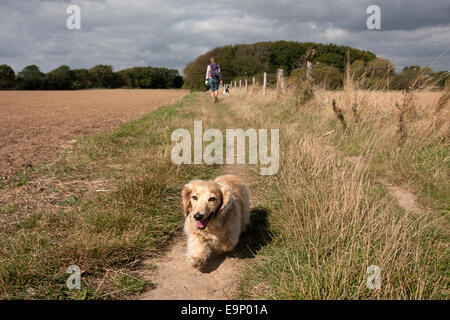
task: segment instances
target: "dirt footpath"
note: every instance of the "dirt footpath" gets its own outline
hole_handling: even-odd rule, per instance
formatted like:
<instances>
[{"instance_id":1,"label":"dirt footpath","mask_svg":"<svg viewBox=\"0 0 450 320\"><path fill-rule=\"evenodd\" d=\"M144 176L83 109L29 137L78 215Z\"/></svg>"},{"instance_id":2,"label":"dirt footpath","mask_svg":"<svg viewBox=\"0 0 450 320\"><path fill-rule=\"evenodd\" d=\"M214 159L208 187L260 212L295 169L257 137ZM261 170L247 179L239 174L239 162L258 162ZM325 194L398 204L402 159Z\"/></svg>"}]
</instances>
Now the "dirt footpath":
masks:
<instances>
[{"instance_id":1,"label":"dirt footpath","mask_svg":"<svg viewBox=\"0 0 450 320\"><path fill-rule=\"evenodd\" d=\"M136 119L153 110L163 105L174 103L189 91L183 90L131 90L120 89L116 90L54 91L0 91L0 173L2 178L21 171L27 166L33 166L59 152L72 141L79 137L111 129L124 122Z\"/></svg>"},{"instance_id":2,"label":"dirt footpath","mask_svg":"<svg viewBox=\"0 0 450 320\"><path fill-rule=\"evenodd\" d=\"M241 262L239 258L222 256L214 257L208 264L208 270L201 272L191 266L188 262L186 256L186 240L183 236L175 240L163 256L149 261L156 269L141 271L141 275L146 279L151 281L153 287L138 298L144 300L182 300L186 299L201 300L207 300L211 299L224 300L233 298L236 294L236 283L238 275L239 266Z\"/></svg>"},{"instance_id":3,"label":"dirt footpath","mask_svg":"<svg viewBox=\"0 0 450 320\"><path fill-rule=\"evenodd\" d=\"M252 186L254 178L250 173L247 165L231 165L227 164L222 167L220 175L231 174L239 176L250 189L250 213L252 224L247 232L241 235L238 246L231 253L211 256L205 267L200 271L192 267L188 262L186 255L186 239L184 235L175 238L161 257L149 259L143 264L147 266L140 270L140 275L152 283L152 287L138 298L144 300L181 300L185 299L196 300L205 300L214 299L219 300L234 299L239 296L238 279L244 263L244 256L251 259L256 248L254 244L261 245L253 235L253 231L259 229L261 225L255 225L253 217L259 213L255 208L260 201L258 193ZM220 118L229 128L237 125L230 116L216 114L210 111L209 96L204 95L198 99L198 110L208 110L208 116ZM235 162L237 162L237 155L235 150Z\"/></svg>"}]
</instances>

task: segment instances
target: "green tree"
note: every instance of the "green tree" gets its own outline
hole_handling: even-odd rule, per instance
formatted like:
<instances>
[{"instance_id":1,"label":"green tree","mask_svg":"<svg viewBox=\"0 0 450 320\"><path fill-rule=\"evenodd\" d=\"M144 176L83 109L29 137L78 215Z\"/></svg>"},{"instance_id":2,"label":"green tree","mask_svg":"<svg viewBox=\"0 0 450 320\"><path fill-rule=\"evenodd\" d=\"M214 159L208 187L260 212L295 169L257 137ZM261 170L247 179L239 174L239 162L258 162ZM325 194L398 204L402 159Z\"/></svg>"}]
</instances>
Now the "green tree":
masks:
<instances>
[{"instance_id":1,"label":"green tree","mask_svg":"<svg viewBox=\"0 0 450 320\"><path fill-rule=\"evenodd\" d=\"M431 74L432 80L432 84L438 88L438 89L442 89L450 79L450 73L447 71L438 71L440 72L433 73Z\"/></svg>"},{"instance_id":2,"label":"green tree","mask_svg":"<svg viewBox=\"0 0 450 320\"><path fill-rule=\"evenodd\" d=\"M92 87L97 88L114 88L117 84L117 79L113 71L112 66L108 65L98 65L88 70L90 83L91 83Z\"/></svg>"},{"instance_id":3,"label":"green tree","mask_svg":"<svg viewBox=\"0 0 450 320\"><path fill-rule=\"evenodd\" d=\"M364 70L367 80L366 78L365 87L373 89L392 89L392 81L395 80L394 74L395 68L393 64L390 60L378 57L368 62Z\"/></svg>"},{"instance_id":4,"label":"green tree","mask_svg":"<svg viewBox=\"0 0 450 320\"><path fill-rule=\"evenodd\" d=\"M17 89L34 90L39 90L44 88L45 84L45 74L40 71L36 65L31 65L24 68L18 75L16 79L17 83Z\"/></svg>"},{"instance_id":5,"label":"green tree","mask_svg":"<svg viewBox=\"0 0 450 320\"><path fill-rule=\"evenodd\" d=\"M409 89L422 88L428 84L431 84L432 79L431 77L432 73L432 69L429 67L412 66L408 66L403 68L402 73L396 76L393 82L393 88L395 89L402 90Z\"/></svg>"},{"instance_id":6,"label":"green tree","mask_svg":"<svg viewBox=\"0 0 450 320\"><path fill-rule=\"evenodd\" d=\"M72 70L72 79L71 88L76 90L81 89L87 89L92 87L92 84L89 77L89 71L86 69L76 69Z\"/></svg>"},{"instance_id":7,"label":"green tree","mask_svg":"<svg viewBox=\"0 0 450 320\"><path fill-rule=\"evenodd\" d=\"M46 88L52 90L68 90L72 89L73 79L73 73L67 65L64 65L50 72L46 76Z\"/></svg>"},{"instance_id":8,"label":"green tree","mask_svg":"<svg viewBox=\"0 0 450 320\"><path fill-rule=\"evenodd\" d=\"M183 77L178 74L178 70L177 73L177 75L173 78L172 82L172 86L173 88L177 88L178 89L182 87L184 83Z\"/></svg>"},{"instance_id":9,"label":"green tree","mask_svg":"<svg viewBox=\"0 0 450 320\"><path fill-rule=\"evenodd\" d=\"M9 89L13 87L15 78L15 74L13 69L9 66L5 64L4 65L0 65L0 89Z\"/></svg>"},{"instance_id":10,"label":"green tree","mask_svg":"<svg viewBox=\"0 0 450 320\"><path fill-rule=\"evenodd\" d=\"M308 49L316 49L316 54L313 59L313 62L329 65L342 72L345 65L345 54L349 49L351 61L360 60L365 65L376 57L373 53L344 46L340 46L332 44L304 43L289 41L277 41L275 42L260 42L252 44L242 44L231 46L218 47L206 53L201 55L193 61L188 63L183 71L185 75L184 87L195 90L202 90L206 89L204 82L206 67L209 62L209 57L214 56L217 63L221 66L224 82L228 82L232 80L246 78L251 79L254 75L259 80L259 76L266 72L271 75L276 73L277 69L282 68L288 76L292 70L302 67L305 63L305 55Z\"/></svg>"},{"instance_id":11,"label":"green tree","mask_svg":"<svg viewBox=\"0 0 450 320\"><path fill-rule=\"evenodd\" d=\"M179 74L177 70L173 69L162 68L144 67L135 67L123 70L122 70L117 73L124 85L130 88L180 88L183 84L183 78Z\"/></svg>"},{"instance_id":12,"label":"green tree","mask_svg":"<svg viewBox=\"0 0 450 320\"><path fill-rule=\"evenodd\" d=\"M331 53L325 53L318 57L316 60L320 62L334 67L338 69L343 71L345 67L345 63L342 55L339 54L334 52L329 52Z\"/></svg>"},{"instance_id":13,"label":"green tree","mask_svg":"<svg viewBox=\"0 0 450 320\"><path fill-rule=\"evenodd\" d=\"M372 74L379 77L384 77L388 74L393 74L395 70L393 63L390 60L383 58L378 57L368 62L367 65L366 70Z\"/></svg>"}]
</instances>

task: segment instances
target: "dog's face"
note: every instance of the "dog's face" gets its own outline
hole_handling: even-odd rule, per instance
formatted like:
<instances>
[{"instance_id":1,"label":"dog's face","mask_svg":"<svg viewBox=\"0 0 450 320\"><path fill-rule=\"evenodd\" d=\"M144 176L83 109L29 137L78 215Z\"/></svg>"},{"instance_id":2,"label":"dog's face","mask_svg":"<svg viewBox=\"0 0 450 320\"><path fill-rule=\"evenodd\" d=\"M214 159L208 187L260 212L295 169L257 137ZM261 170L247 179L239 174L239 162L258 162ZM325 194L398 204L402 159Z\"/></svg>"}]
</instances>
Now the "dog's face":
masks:
<instances>
[{"instance_id":1,"label":"dog's face","mask_svg":"<svg viewBox=\"0 0 450 320\"><path fill-rule=\"evenodd\" d=\"M210 222L223 206L224 202L224 193L220 185L213 181L203 181L197 180L191 182L185 186L182 192L184 211L186 219L190 219L200 230L205 229Z\"/></svg>"}]
</instances>

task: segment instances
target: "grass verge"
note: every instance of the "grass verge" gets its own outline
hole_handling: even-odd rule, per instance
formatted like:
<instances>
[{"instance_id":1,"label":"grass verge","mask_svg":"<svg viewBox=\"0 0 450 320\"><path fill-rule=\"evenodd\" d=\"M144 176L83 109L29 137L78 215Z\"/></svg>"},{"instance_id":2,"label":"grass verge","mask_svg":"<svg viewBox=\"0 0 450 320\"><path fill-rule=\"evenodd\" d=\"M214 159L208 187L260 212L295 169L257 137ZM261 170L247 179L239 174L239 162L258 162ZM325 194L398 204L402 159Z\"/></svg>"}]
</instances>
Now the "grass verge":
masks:
<instances>
[{"instance_id":1,"label":"grass verge","mask_svg":"<svg viewBox=\"0 0 450 320\"><path fill-rule=\"evenodd\" d=\"M391 137L383 142L401 154L409 151L408 141L404 146L397 147L395 139L395 122L386 123L386 118L378 120L377 127L364 127L370 134L355 130L353 124L350 133L343 133L332 110L329 97L318 97L309 105L299 110L291 100L281 100L270 93L264 97L238 94L227 102L230 107L240 118L247 119L251 128L278 128L280 132L280 170L277 175L260 180L260 187L267 191L262 206L268 210L268 231L273 238L257 251L254 259L248 262L241 276L241 294L242 298L285 299L448 299L448 216L437 210L430 211L407 212L395 201L380 179L385 177L376 169L379 162L371 162L375 155L384 156L373 148L373 138L381 134ZM376 290L367 289L368 269L373 264L381 269L381 288ZM349 154L342 151L354 144L356 137L367 140ZM361 155L367 160L355 164L343 158L352 155ZM434 173L448 174L448 169L441 165L433 167ZM431 183L444 187L438 175L434 174ZM413 137L414 124L410 124L410 140L420 145ZM361 113L362 121L369 120L368 114ZM397 163L401 160L397 158L391 163L386 160L385 165ZM438 194L437 199L443 203L447 200ZM399 174L394 174L399 180L405 182ZM416 180L417 185L423 185L423 181ZM405 167L414 162L404 162ZM433 157L440 156L433 151Z\"/></svg>"}]
</instances>

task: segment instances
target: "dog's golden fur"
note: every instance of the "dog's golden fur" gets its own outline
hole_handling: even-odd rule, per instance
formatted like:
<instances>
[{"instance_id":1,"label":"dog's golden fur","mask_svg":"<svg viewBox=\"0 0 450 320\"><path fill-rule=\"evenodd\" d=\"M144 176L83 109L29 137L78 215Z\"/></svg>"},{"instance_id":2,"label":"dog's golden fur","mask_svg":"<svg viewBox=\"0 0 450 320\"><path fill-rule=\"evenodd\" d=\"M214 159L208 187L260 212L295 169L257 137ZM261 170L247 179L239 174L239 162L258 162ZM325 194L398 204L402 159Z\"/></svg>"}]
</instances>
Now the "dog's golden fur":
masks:
<instances>
[{"instance_id":1,"label":"dog's golden fur","mask_svg":"<svg viewBox=\"0 0 450 320\"><path fill-rule=\"evenodd\" d=\"M184 231L187 236L187 255L190 263L195 267L199 268L203 266L212 252L222 253L233 250L238 243L240 235L250 223L249 210L249 191L241 179L233 175L225 175L209 181L199 180L195 180L185 185L182 194L185 219ZM197 214L197 220L193 217ZM200 221L199 217L204 217Z\"/></svg>"}]
</instances>

